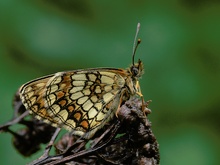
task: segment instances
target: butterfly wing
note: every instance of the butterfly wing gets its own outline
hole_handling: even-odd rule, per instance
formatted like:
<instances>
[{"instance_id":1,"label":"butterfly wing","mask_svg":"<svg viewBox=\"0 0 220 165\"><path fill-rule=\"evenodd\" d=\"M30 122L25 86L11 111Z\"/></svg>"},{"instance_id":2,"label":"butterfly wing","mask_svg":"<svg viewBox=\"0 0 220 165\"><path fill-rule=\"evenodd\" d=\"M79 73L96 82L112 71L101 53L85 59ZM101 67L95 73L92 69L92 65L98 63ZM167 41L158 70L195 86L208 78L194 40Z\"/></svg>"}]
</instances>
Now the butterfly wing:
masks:
<instances>
[{"instance_id":1,"label":"butterfly wing","mask_svg":"<svg viewBox=\"0 0 220 165\"><path fill-rule=\"evenodd\" d=\"M19 90L20 97L22 101L22 102L26 109L30 110L30 113L38 114L38 116L41 116L50 121L52 120L51 116L48 114L44 104L45 104L45 102L43 98L43 96L46 90L46 86L48 81L53 77L53 75L49 75L49 76L42 77L31 81L21 86Z\"/></svg>"},{"instance_id":2,"label":"butterfly wing","mask_svg":"<svg viewBox=\"0 0 220 165\"><path fill-rule=\"evenodd\" d=\"M43 118L45 122L51 123L53 126L64 127L69 130L78 135L85 135L85 138L89 138L109 120L114 114L120 103L121 92L125 84L125 71L121 69L98 68L100 69L77 70L73 71L56 73L56 74L40 78L23 85L20 89L20 96L25 107L35 114L39 118Z\"/></svg>"}]
</instances>

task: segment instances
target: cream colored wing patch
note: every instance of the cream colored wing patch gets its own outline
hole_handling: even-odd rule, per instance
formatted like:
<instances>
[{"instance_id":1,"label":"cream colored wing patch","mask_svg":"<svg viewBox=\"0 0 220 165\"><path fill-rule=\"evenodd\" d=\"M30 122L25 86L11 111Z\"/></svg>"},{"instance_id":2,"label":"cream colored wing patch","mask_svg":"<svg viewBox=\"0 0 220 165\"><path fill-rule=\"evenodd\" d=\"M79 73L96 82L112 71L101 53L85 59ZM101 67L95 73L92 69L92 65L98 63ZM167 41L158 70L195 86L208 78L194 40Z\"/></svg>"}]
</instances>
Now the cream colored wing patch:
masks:
<instances>
[{"instance_id":1,"label":"cream colored wing patch","mask_svg":"<svg viewBox=\"0 0 220 165\"><path fill-rule=\"evenodd\" d=\"M52 76L49 76L34 80L24 85L20 89L20 96L25 107L33 112L34 114L55 126L59 127L63 127L79 135L83 135L86 133L87 138L90 137L112 117L117 109L119 103L121 91L125 84L125 79L121 75L106 69L101 69L97 70L93 69L94 70L81 70L70 72L59 72Z\"/></svg>"}]
</instances>

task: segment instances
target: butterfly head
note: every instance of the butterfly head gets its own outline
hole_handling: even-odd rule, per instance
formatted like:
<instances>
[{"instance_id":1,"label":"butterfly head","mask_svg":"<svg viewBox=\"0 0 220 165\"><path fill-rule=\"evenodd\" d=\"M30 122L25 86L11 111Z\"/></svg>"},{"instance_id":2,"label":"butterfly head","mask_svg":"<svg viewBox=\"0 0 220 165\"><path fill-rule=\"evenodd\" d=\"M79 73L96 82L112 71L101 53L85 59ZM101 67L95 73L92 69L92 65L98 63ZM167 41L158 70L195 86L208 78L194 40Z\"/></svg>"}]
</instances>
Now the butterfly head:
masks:
<instances>
[{"instance_id":1,"label":"butterfly head","mask_svg":"<svg viewBox=\"0 0 220 165\"><path fill-rule=\"evenodd\" d=\"M133 64L129 69L130 74L131 73L133 79L139 78L143 75L144 71L144 69L142 61L139 59L137 63Z\"/></svg>"}]
</instances>

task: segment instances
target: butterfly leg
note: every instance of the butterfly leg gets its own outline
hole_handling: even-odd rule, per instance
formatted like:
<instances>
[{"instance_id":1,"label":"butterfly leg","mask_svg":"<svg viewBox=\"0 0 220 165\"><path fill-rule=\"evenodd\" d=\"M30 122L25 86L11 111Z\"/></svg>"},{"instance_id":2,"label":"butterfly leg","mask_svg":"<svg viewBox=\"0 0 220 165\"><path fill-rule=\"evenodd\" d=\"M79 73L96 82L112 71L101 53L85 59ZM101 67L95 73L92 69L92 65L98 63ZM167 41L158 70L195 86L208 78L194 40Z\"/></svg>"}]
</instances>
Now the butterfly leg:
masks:
<instances>
[{"instance_id":1,"label":"butterfly leg","mask_svg":"<svg viewBox=\"0 0 220 165\"><path fill-rule=\"evenodd\" d=\"M137 91L136 94L141 97L142 103L142 111L144 112L145 110L145 105L146 107L143 95L141 92L140 85L139 86L139 81L137 81L136 86ZM144 113L144 114L145 114L146 113Z\"/></svg>"},{"instance_id":2,"label":"butterfly leg","mask_svg":"<svg viewBox=\"0 0 220 165\"><path fill-rule=\"evenodd\" d=\"M121 93L118 106L116 112L115 111L115 115L118 119L118 113L120 109L121 105L123 101L123 98L126 94L126 90L123 90Z\"/></svg>"}]
</instances>

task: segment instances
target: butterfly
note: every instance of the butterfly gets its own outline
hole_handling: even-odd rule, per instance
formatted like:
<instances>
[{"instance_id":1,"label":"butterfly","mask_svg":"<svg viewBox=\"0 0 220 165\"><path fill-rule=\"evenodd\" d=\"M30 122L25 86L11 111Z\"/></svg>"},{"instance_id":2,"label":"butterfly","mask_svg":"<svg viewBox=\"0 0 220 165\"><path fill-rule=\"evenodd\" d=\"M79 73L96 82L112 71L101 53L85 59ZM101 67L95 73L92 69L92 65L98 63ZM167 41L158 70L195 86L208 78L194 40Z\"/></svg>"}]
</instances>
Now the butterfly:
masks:
<instances>
[{"instance_id":1,"label":"butterfly","mask_svg":"<svg viewBox=\"0 0 220 165\"><path fill-rule=\"evenodd\" d=\"M133 56L133 63L128 69L106 68L98 68L74 70L72 71L59 72L55 74L42 77L26 83L19 88L19 94L23 104L27 110L34 114L36 118L50 124L55 127L65 128L76 135L82 136L87 139L90 139L95 133L95 132L101 128L116 115L121 105L130 98L137 95L143 98L143 96L140 89L139 80L143 73L143 64L140 59L135 65L134 61L134 57L137 47L140 42L140 38L135 45L134 43ZM135 38L136 39L140 24L138 26Z\"/></svg>"}]
</instances>

